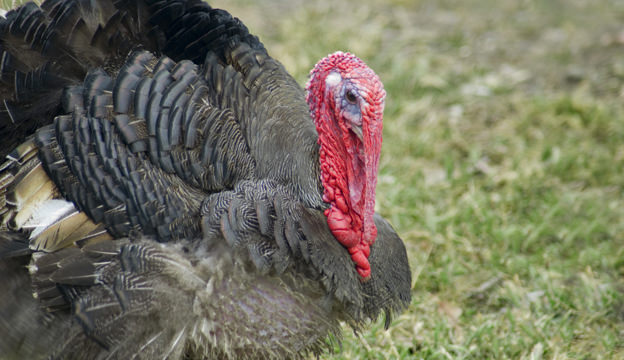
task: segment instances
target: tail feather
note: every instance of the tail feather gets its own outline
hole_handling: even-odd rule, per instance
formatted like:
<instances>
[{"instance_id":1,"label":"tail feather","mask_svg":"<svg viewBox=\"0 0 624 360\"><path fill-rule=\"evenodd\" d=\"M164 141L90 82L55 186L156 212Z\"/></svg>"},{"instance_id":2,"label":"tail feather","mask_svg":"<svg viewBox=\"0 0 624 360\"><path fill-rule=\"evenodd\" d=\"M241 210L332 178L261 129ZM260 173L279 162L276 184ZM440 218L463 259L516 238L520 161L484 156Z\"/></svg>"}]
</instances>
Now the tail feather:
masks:
<instances>
[{"instance_id":1,"label":"tail feather","mask_svg":"<svg viewBox=\"0 0 624 360\"><path fill-rule=\"evenodd\" d=\"M38 148L32 138L16 148L6 156L6 160L0 167L0 258L4 258L29 254L32 251L55 251L61 248L110 238L103 225L94 222L84 213L78 211L72 203L63 199L56 185L44 170L38 156Z\"/></svg>"}]
</instances>

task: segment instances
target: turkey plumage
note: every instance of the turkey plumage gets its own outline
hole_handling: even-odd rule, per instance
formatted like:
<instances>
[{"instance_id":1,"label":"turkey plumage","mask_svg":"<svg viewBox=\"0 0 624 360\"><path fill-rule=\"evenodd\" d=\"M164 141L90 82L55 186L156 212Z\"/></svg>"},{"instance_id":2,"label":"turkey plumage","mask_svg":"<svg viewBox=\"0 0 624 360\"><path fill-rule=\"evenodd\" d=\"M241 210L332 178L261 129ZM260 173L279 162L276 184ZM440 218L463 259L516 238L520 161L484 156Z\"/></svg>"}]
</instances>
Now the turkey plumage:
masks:
<instances>
[{"instance_id":1,"label":"turkey plumage","mask_svg":"<svg viewBox=\"0 0 624 360\"><path fill-rule=\"evenodd\" d=\"M0 235L0 302L0 352L20 358L297 358L324 350L330 334L339 335L339 320L356 329L385 312L387 322L410 303L411 275L403 242L388 223L373 211L385 92L377 76L354 55L337 52L320 61L312 72L307 94L242 23L225 12L194 0L160 1L48 0L40 6L30 3L10 12L0 23L0 94L3 100L0 115L1 154L6 159L0 168L0 197L2 224Z\"/></svg>"}]
</instances>

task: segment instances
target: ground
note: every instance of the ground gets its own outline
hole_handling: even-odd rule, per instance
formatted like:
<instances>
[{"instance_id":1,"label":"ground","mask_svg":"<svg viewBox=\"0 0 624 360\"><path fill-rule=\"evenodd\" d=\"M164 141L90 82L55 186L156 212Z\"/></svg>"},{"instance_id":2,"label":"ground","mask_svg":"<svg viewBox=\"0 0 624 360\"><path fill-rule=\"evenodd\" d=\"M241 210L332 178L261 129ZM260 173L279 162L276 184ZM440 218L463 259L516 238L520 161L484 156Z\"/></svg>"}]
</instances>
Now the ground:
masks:
<instances>
[{"instance_id":1,"label":"ground","mask_svg":"<svg viewBox=\"0 0 624 360\"><path fill-rule=\"evenodd\" d=\"M224 8L243 20L302 85L316 60L336 50L351 51L367 62L380 76L388 93L384 123L384 143L379 176L377 210L390 220L406 243L413 272L413 302L406 312L395 319L387 332L380 320L359 336L346 329L341 349L336 348L332 359L624 359L624 96L624 3L620 0L394 0L265 0L218 0L211 4Z\"/></svg>"},{"instance_id":2,"label":"ground","mask_svg":"<svg viewBox=\"0 0 624 360\"><path fill-rule=\"evenodd\" d=\"M241 18L302 85L316 60L336 50L351 51L366 61L380 76L388 93L384 123L384 142L379 177L377 210L391 221L406 243L413 272L413 302L386 332L381 321L373 324L369 331L356 336L346 329L342 349L336 349L335 359L403 358L426 359L624 359L624 1L554 0L419 0L263 1L238 0L212 2Z\"/></svg>"}]
</instances>

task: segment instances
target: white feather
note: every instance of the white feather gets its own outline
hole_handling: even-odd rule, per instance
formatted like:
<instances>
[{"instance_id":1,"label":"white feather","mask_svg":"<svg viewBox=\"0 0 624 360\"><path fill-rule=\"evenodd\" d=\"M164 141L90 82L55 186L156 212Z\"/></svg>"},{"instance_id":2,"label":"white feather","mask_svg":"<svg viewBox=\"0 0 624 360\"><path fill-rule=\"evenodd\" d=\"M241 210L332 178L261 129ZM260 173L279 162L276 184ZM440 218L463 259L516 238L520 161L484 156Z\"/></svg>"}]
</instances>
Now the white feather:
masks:
<instances>
[{"instance_id":1,"label":"white feather","mask_svg":"<svg viewBox=\"0 0 624 360\"><path fill-rule=\"evenodd\" d=\"M77 212L77 210L72 202L56 199L52 199L44 202L36 209L30 219L25 222L24 228L34 228L30 235L30 239L34 239L46 229L53 224L60 220Z\"/></svg>"},{"instance_id":2,"label":"white feather","mask_svg":"<svg viewBox=\"0 0 624 360\"><path fill-rule=\"evenodd\" d=\"M342 81L341 75L340 74L336 72L332 72L327 76L325 81L327 86L332 86L332 87L338 84Z\"/></svg>"}]
</instances>

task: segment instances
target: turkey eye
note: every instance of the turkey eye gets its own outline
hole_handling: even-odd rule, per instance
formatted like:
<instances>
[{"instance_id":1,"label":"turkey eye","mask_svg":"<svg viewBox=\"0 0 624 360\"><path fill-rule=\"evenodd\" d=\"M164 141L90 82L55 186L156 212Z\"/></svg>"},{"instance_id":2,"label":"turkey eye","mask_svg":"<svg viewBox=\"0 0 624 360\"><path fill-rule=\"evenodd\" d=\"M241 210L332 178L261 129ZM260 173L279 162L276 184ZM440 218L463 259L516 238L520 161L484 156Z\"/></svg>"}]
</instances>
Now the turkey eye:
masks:
<instances>
[{"instance_id":1,"label":"turkey eye","mask_svg":"<svg viewBox=\"0 0 624 360\"><path fill-rule=\"evenodd\" d=\"M357 102L357 97L353 91L352 90L348 90L346 93L346 98L349 103L354 104Z\"/></svg>"}]
</instances>

